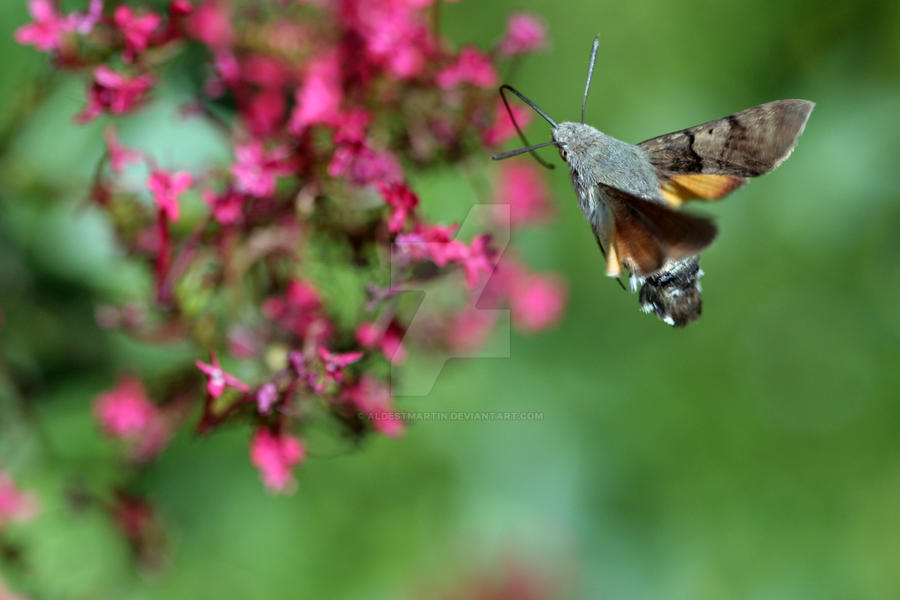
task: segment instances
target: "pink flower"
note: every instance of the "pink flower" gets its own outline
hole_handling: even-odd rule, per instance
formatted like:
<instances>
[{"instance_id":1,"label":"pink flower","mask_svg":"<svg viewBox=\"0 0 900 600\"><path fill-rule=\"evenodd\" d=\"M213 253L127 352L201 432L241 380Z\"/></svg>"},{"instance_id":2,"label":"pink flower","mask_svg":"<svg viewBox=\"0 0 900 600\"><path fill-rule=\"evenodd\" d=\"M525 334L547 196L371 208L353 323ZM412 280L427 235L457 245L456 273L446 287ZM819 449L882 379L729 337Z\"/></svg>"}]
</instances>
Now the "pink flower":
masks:
<instances>
[{"instance_id":1,"label":"pink flower","mask_svg":"<svg viewBox=\"0 0 900 600\"><path fill-rule=\"evenodd\" d=\"M126 62L131 62L137 54L141 53L148 47L151 36L162 21L160 16L152 12L137 17L132 8L126 5L119 5L114 12L114 22L117 28L122 32L125 42L125 50L124 57Z\"/></svg>"},{"instance_id":2,"label":"pink flower","mask_svg":"<svg viewBox=\"0 0 900 600\"><path fill-rule=\"evenodd\" d=\"M457 226L436 225L428 226L419 222L411 233L398 234L395 241L398 258L415 261L424 260L430 260L438 266L445 266L452 258L460 256L465 252L463 243L453 239Z\"/></svg>"},{"instance_id":3,"label":"pink flower","mask_svg":"<svg viewBox=\"0 0 900 600\"><path fill-rule=\"evenodd\" d=\"M346 29L354 32L362 39L367 56L368 61L387 70L396 78L409 79L422 73L429 59L434 56L436 45L425 25L421 9L423 1L397 0L371 0L364 2L340 2L339 15Z\"/></svg>"},{"instance_id":4,"label":"pink flower","mask_svg":"<svg viewBox=\"0 0 900 600\"><path fill-rule=\"evenodd\" d=\"M269 414L273 406L278 400L278 392L276 386L272 383L265 383L258 391L256 395L257 407L260 414Z\"/></svg>"},{"instance_id":5,"label":"pink flower","mask_svg":"<svg viewBox=\"0 0 900 600\"><path fill-rule=\"evenodd\" d=\"M337 123L342 95L339 58L337 52L332 51L311 61L301 87L296 90L295 95L296 106L290 118L288 128L291 133L298 135L305 131L309 126L319 124L332 124Z\"/></svg>"},{"instance_id":6,"label":"pink flower","mask_svg":"<svg viewBox=\"0 0 900 600\"><path fill-rule=\"evenodd\" d=\"M542 174L535 165L524 161L508 161L501 164L497 189L498 202L509 205L509 217L511 225L518 226L546 221L552 215L552 207L548 200L549 194Z\"/></svg>"},{"instance_id":7,"label":"pink flower","mask_svg":"<svg viewBox=\"0 0 900 600\"><path fill-rule=\"evenodd\" d=\"M158 407L148 400L143 385L135 376L122 376L114 389L99 396L94 406L94 413L104 430L112 436L121 438L130 437L134 438L147 431L151 424L158 416Z\"/></svg>"},{"instance_id":8,"label":"pink flower","mask_svg":"<svg viewBox=\"0 0 900 600\"><path fill-rule=\"evenodd\" d=\"M506 34L498 46L500 53L506 56L510 56L536 50L544 45L546 36L543 23L534 16L522 13L516 13L511 15L508 21Z\"/></svg>"},{"instance_id":9,"label":"pink flower","mask_svg":"<svg viewBox=\"0 0 900 600\"><path fill-rule=\"evenodd\" d=\"M391 233L396 233L402 230L407 218L414 217L416 208L419 202L418 198L406 184L394 182L390 184L379 182L377 185L379 192L391 210L388 226Z\"/></svg>"},{"instance_id":10,"label":"pink flower","mask_svg":"<svg viewBox=\"0 0 900 600\"><path fill-rule=\"evenodd\" d=\"M91 0L89 4L89 8L87 13L73 13L68 16L75 30L81 35L85 35L91 32L93 28L102 18L103 6L103 0Z\"/></svg>"},{"instance_id":11,"label":"pink flower","mask_svg":"<svg viewBox=\"0 0 900 600\"><path fill-rule=\"evenodd\" d=\"M327 172L332 177L345 177L349 182L359 185L367 185L380 182L390 183L401 181L403 176L399 162L390 152L376 152L364 144L350 144L337 147L328 166Z\"/></svg>"},{"instance_id":12,"label":"pink flower","mask_svg":"<svg viewBox=\"0 0 900 600\"><path fill-rule=\"evenodd\" d=\"M457 87L463 83L469 83L479 87L488 88L496 85L498 77L493 65L489 56L472 47L464 47L460 53L456 61L438 72L436 76L436 84L443 89L449 89Z\"/></svg>"},{"instance_id":13,"label":"pink flower","mask_svg":"<svg viewBox=\"0 0 900 600\"><path fill-rule=\"evenodd\" d=\"M484 132L482 138L485 145L490 146L498 146L514 138L517 134L513 123L508 113L502 100L498 100L494 107L494 114L492 123ZM516 121L523 130L531 121L533 117L533 112L526 107L518 105L511 105L512 113Z\"/></svg>"},{"instance_id":14,"label":"pink flower","mask_svg":"<svg viewBox=\"0 0 900 600\"><path fill-rule=\"evenodd\" d=\"M342 392L342 396L368 417L377 431L389 437L397 437L403 432L404 423L399 414L393 410L391 394L389 386L382 381L365 374L359 381L346 387Z\"/></svg>"},{"instance_id":15,"label":"pink flower","mask_svg":"<svg viewBox=\"0 0 900 600\"><path fill-rule=\"evenodd\" d=\"M493 271L493 252L490 246L490 234L484 234L475 238L469 246L461 245L459 255L452 257L462 265L465 274L467 286L471 289L475 289L482 280L482 275L487 276Z\"/></svg>"},{"instance_id":16,"label":"pink flower","mask_svg":"<svg viewBox=\"0 0 900 600\"><path fill-rule=\"evenodd\" d=\"M300 339L305 339L310 335L314 337L314 341L322 342L330 337L333 327L321 311L321 301L315 288L305 282L297 280L291 280L288 284L283 297L273 296L265 299L262 305L262 312L266 317L279 323L282 328L291 332Z\"/></svg>"},{"instance_id":17,"label":"pink flower","mask_svg":"<svg viewBox=\"0 0 900 600\"><path fill-rule=\"evenodd\" d=\"M131 78L121 74L104 65L99 65L94 72L94 82L89 90L87 107L75 118L80 124L90 121L103 112L107 112L117 115L129 112L137 108L146 101L146 95L155 82L154 77L150 74L141 75Z\"/></svg>"},{"instance_id":18,"label":"pink flower","mask_svg":"<svg viewBox=\"0 0 900 600\"><path fill-rule=\"evenodd\" d=\"M559 320L565 305L566 297L566 287L559 278L552 276L521 272L513 273L506 285L512 316L513 324L521 331L527 333L534 333L544 330Z\"/></svg>"},{"instance_id":19,"label":"pink flower","mask_svg":"<svg viewBox=\"0 0 900 600\"><path fill-rule=\"evenodd\" d=\"M264 88L253 95L247 104L242 107L241 115L251 133L255 136L264 136L275 131L281 126L287 107L287 103L282 92L275 88Z\"/></svg>"},{"instance_id":20,"label":"pink flower","mask_svg":"<svg viewBox=\"0 0 900 600\"><path fill-rule=\"evenodd\" d=\"M492 310L480 310L473 306L465 309L453 316L446 331L446 342L451 349L463 352L471 352L483 346L494 325L496 317L496 312Z\"/></svg>"},{"instance_id":21,"label":"pink flower","mask_svg":"<svg viewBox=\"0 0 900 600\"><path fill-rule=\"evenodd\" d=\"M319 357L322 361L325 369L326 378L338 383L342 383L343 379L343 372L346 367L358 361L364 355L360 351L345 353L331 353L325 347L319 346L318 351Z\"/></svg>"},{"instance_id":22,"label":"pink flower","mask_svg":"<svg viewBox=\"0 0 900 600\"><path fill-rule=\"evenodd\" d=\"M401 364L405 361L407 354L402 342L406 330L398 323L392 320L385 328L373 322L363 322L357 327L356 334L357 343L366 348L372 348L379 347L386 358L393 364Z\"/></svg>"},{"instance_id":23,"label":"pink flower","mask_svg":"<svg viewBox=\"0 0 900 600\"><path fill-rule=\"evenodd\" d=\"M292 169L287 160L289 151L285 146L279 146L267 152L260 140L253 141L235 146L236 161L231 167L231 171L236 180L236 186L239 191L255 197L264 198L271 197L275 193L277 177L290 173Z\"/></svg>"},{"instance_id":24,"label":"pink flower","mask_svg":"<svg viewBox=\"0 0 900 600\"><path fill-rule=\"evenodd\" d=\"M242 221L243 215L242 210L245 198L230 188L221 194L217 194L211 190L204 190L201 194L202 199L211 209L213 217L217 222L224 226L234 225Z\"/></svg>"},{"instance_id":25,"label":"pink flower","mask_svg":"<svg viewBox=\"0 0 900 600\"><path fill-rule=\"evenodd\" d=\"M18 488L10 476L0 468L0 530L6 523L15 522L25 522L33 519L40 510L38 501L33 494L25 492ZM2 585L0 585L0 598L4 598Z\"/></svg>"},{"instance_id":26,"label":"pink flower","mask_svg":"<svg viewBox=\"0 0 900 600\"><path fill-rule=\"evenodd\" d=\"M179 214L179 206L178 202L179 196L191 186L193 181L192 175L187 171L169 172L155 169L147 180L147 187L153 193L157 206L168 221L173 222L178 220Z\"/></svg>"},{"instance_id":27,"label":"pink flower","mask_svg":"<svg viewBox=\"0 0 900 600\"><path fill-rule=\"evenodd\" d=\"M250 449L251 463L260 470L264 485L272 492L284 492L295 483L292 473L292 468L305 458L305 449L300 439L287 435L275 435L267 429L263 428L258 430L251 440Z\"/></svg>"},{"instance_id":28,"label":"pink flower","mask_svg":"<svg viewBox=\"0 0 900 600\"><path fill-rule=\"evenodd\" d=\"M215 352L211 352L212 365L201 361L195 361L196 367L202 371L207 377L207 391L212 398L217 398L221 396L226 387L230 387L244 393L250 392L249 386L236 377L224 371L221 367Z\"/></svg>"},{"instance_id":29,"label":"pink flower","mask_svg":"<svg viewBox=\"0 0 900 600\"><path fill-rule=\"evenodd\" d=\"M234 31L230 21L231 15L231 7L227 1L207 0L194 8L187 21L186 28L188 34L214 49L220 49L232 46L234 39Z\"/></svg>"},{"instance_id":30,"label":"pink flower","mask_svg":"<svg viewBox=\"0 0 900 600\"><path fill-rule=\"evenodd\" d=\"M104 137L107 148L107 152L112 170L119 175L129 163L133 163L140 162L143 157L141 153L131 149L121 144L116 130L113 126L108 126L104 132Z\"/></svg>"},{"instance_id":31,"label":"pink flower","mask_svg":"<svg viewBox=\"0 0 900 600\"><path fill-rule=\"evenodd\" d=\"M31 44L41 51L57 50L62 46L65 34L72 32L74 28L71 19L58 13L53 0L29 0L28 7L34 22L20 27L16 30L14 36L17 43L24 44Z\"/></svg>"}]
</instances>

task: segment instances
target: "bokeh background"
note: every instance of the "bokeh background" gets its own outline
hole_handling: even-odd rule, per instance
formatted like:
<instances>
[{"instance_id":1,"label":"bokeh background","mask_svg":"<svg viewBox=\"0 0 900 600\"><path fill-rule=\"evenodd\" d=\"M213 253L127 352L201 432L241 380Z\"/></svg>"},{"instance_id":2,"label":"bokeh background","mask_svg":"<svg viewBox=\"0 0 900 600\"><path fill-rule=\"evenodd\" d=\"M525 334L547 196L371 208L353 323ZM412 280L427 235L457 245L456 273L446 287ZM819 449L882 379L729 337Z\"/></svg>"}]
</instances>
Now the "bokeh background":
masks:
<instances>
[{"instance_id":1,"label":"bokeh background","mask_svg":"<svg viewBox=\"0 0 900 600\"><path fill-rule=\"evenodd\" d=\"M779 98L808 98L818 103L795 153L782 167L705 210L717 217L721 236L704 257L704 316L698 323L678 331L638 312L636 299L603 276L603 265L562 168L548 174L558 202L555 225L515 234L514 243L538 268L562 272L569 280L569 307L556 330L536 337L512 336L508 358L451 360L428 396L399 399L406 411L537 411L540 421L419 422L401 440L371 439L357 452L318 456L301 467L296 496L268 496L248 460L246 431L225 431L201 440L184 433L141 477L137 485L159 509L168 534L167 566L152 574L134 567L127 544L99 511L73 509L62 493L71 478L115 481L115 448L98 436L89 405L127 367L150 377L191 356L191 348L149 349L97 328L93 316L95 305L127 294L136 277L113 247L102 218L83 206L86 183L102 150L102 123L76 128L69 118L82 107L83 82L51 73L43 55L12 42L12 31L27 20L24 2L3 0L0 11L0 301L4 321L0 336L0 458L21 484L43 498L41 518L4 533L27 553L0 556L0 570L12 587L36 598L318 598L355 599L448 597L467 578L490 580L529 570L557 598L746 598L900 598L900 253L898 183L900 119L900 3L891 1L611 2L603 0L462 2L444 6L443 21L451 40L489 45L500 35L510 10L536 11L547 21L551 45L504 77L558 120L577 118L591 39L599 32L602 41L587 120L614 137L634 142ZM148 112L128 121L129 136L160 155L191 165L222 151L209 133L169 122L180 93L176 82ZM426 203L460 219L477 198L455 173L425 176L415 185ZM546 126L537 120L529 130L533 141L549 140Z\"/></svg>"}]
</instances>

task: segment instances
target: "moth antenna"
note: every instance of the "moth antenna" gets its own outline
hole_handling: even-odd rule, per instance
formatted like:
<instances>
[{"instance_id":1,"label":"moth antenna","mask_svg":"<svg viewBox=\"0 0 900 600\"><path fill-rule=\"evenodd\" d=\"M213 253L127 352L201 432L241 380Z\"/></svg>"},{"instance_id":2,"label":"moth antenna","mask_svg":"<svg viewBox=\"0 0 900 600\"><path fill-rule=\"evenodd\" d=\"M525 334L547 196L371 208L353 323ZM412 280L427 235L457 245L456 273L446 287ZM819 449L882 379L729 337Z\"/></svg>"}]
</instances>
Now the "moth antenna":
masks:
<instances>
[{"instance_id":1,"label":"moth antenna","mask_svg":"<svg viewBox=\"0 0 900 600\"><path fill-rule=\"evenodd\" d=\"M548 169L554 169L555 166L541 159L537 154L533 152L534 149L528 141L518 124L514 116L506 96L504 93L507 89L511 91L544 118L556 129L557 123L526 97L514 88L506 84L502 84L498 90L504 103L507 112L511 120L518 135L526 147L522 152L528 151L539 164ZM491 157L496 160L500 160L497 156ZM535 147L541 147L548 144L542 144ZM504 159L509 156L503 156ZM510 156L518 154L518 152Z\"/></svg>"},{"instance_id":2,"label":"moth antenna","mask_svg":"<svg viewBox=\"0 0 900 600\"><path fill-rule=\"evenodd\" d=\"M522 154L526 152L531 152L536 149L542 148L551 145L557 145L557 142L550 141L552 142L547 142L529 146L508 151L491 156L492 160L501 160ZM553 169L553 164L549 166Z\"/></svg>"},{"instance_id":3,"label":"moth antenna","mask_svg":"<svg viewBox=\"0 0 900 600\"><path fill-rule=\"evenodd\" d=\"M591 82L595 64L596 57L599 46L599 35L594 38L591 52L587 77L582 106L581 117L581 123L584 124L585 120L586 105Z\"/></svg>"}]
</instances>

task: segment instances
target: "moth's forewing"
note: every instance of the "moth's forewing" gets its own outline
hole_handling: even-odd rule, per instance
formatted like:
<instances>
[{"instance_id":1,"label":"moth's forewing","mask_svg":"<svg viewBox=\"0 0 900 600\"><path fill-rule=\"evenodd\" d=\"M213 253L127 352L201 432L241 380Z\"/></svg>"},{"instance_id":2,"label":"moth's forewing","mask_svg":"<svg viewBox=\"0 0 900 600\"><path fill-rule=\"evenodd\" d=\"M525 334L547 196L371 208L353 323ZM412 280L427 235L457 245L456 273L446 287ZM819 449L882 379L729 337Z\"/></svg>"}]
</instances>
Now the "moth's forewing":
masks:
<instances>
[{"instance_id":1,"label":"moth's forewing","mask_svg":"<svg viewBox=\"0 0 900 600\"><path fill-rule=\"evenodd\" d=\"M815 104L805 100L790 99L776 101L750 108L735 114L686 129L647 140L638 145L645 151L659 175L663 194L670 203L678 203L691 198L717 199L739 186L743 178L759 176L776 168L791 154ZM678 175L697 175L688 180ZM730 176L730 179L703 176Z\"/></svg>"},{"instance_id":2,"label":"moth's forewing","mask_svg":"<svg viewBox=\"0 0 900 600\"><path fill-rule=\"evenodd\" d=\"M696 255L713 241L718 229L710 219L671 209L660 203L643 199L614 188L601 185L603 195L608 199L612 214L613 232L609 255L622 263L636 276L643 277L653 274L668 262Z\"/></svg>"}]
</instances>

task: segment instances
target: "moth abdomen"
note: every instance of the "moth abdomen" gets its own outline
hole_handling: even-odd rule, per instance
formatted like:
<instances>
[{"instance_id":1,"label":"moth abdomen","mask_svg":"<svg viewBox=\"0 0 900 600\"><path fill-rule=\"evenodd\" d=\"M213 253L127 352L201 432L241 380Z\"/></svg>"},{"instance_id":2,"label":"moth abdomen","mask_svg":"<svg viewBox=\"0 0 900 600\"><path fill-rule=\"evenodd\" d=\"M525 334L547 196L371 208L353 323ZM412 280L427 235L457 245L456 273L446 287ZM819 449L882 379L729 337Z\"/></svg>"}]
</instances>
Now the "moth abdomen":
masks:
<instances>
[{"instance_id":1,"label":"moth abdomen","mask_svg":"<svg viewBox=\"0 0 900 600\"><path fill-rule=\"evenodd\" d=\"M639 294L639 300L642 311L646 313L654 313L667 324L677 327L682 327L699 318L702 310L702 303L699 279L703 273L699 266L699 257L695 256L674 261L670 261L658 272L646 278Z\"/></svg>"}]
</instances>

